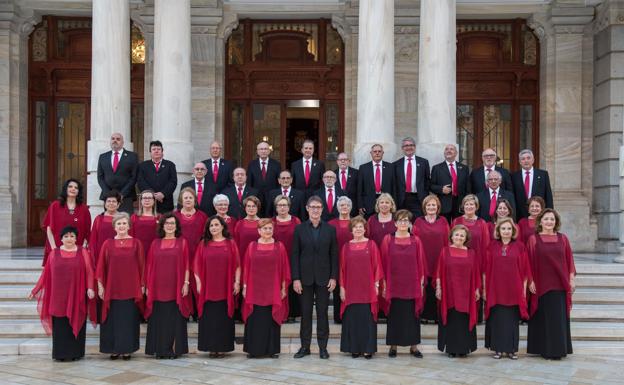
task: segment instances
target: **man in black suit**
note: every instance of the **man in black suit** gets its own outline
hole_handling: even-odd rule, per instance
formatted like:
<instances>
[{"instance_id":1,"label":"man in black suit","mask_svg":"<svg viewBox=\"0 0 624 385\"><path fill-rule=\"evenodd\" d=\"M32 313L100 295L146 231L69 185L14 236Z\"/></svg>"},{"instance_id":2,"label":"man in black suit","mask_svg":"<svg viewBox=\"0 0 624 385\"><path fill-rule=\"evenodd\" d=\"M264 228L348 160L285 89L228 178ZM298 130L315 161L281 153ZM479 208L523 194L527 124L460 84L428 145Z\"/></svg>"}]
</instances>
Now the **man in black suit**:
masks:
<instances>
[{"instance_id":1,"label":"man in black suit","mask_svg":"<svg viewBox=\"0 0 624 385\"><path fill-rule=\"evenodd\" d=\"M501 174L502 181L501 182L501 188L508 191L513 191L513 189L510 174L508 170L502 167L496 166L497 155L493 148L488 148L482 151L482 160L483 166L473 169L469 177L469 182L468 191L473 194L478 194L488 188L487 183L487 176L491 171L495 170Z\"/></svg>"},{"instance_id":2,"label":"man in black suit","mask_svg":"<svg viewBox=\"0 0 624 385\"><path fill-rule=\"evenodd\" d=\"M372 161L361 165L358 171L358 191L357 202L359 213L367 218L374 214L375 203L378 196L382 193L388 193L394 197L394 168L392 164L382 160L384 152L382 144L374 144L371 148L370 152Z\"/></svg>"},{"instance_id":3,"label":"man in black suit","mask_svg":"<svg viewBox=\"0 0 624 385\"><path fill-rule=\"evenodd\" d=\"M197 208L209 216L216 214L216 212L212 202L214 195L216 195L211 185L206 183L205 176L207 172L207 168L203 162L199 162L194 165L193 172L194 178L182 184L180 190L188 187L192 189L196 192L197 200ZM178 209L182 206L178 205Z\"/></svg>"},{"instance_id":4,"label":"man in black suit","mask_svg":"<svg viewBox=\"0 0 624 385\"><path fill-rule=\"evenodd\" d=\"M232 161L226 160L221 157L222 147L220 143L215 141L210 145L210 158L203 161L207 168L206 180L208 184L215 193L215 194L220 193L228 186L233 185L232 174L233 176L234 165Z\"/></svg>"},{"instance_id":5,"label":"man in black suit","mask_svg":"<svg viewBox=\"0 0 624 385\"><path fill-rule=\"evenodd\" d=\"M462 200L467 193L468 178L469 176L468 167L463 164L455 161L458 153L457 148L454 144L449 144L445 146L444 153L445 161L433 166L431 173L431 191L437 195L441 202L441 215L445 216L450 223L452 219L460 215L459 208Z\"/></svg>"},{"instance_id":6,"label":"man in black suit","mask_svg":"<svg viewBox=\"0 0 624 385\"><path fill-rule=\"evenodd\" d=\"M415 217L422 216L422 202L429 193L430 185L430 169L428 160L415 155L416 145L415 141L412 137L407 137L402 140L403 157L394 162L396 204L398 208L409 210Z\"/></svg>"},{"instance_id":7,"label":"man in black suit","mask_svg":"<svg viewBox=\"0 0 624 385\"><path fill-rule=\"evenodd\" d=\"M244 218L246 215L243 205L243 200L249 196L254 196L258 197L259 193L257 189L250 187L247 183L247 179L246 170L241 167L234 168L233 175L234 185L227 186L221 193L227 196L230 203L228 213L228 215L238 219ZM261 213L263 208L259 206L258 213Z\"/></svg>"},{"instance_id":8,"label":"man in black suit","mask_svg":"<svg viewBox=\"0 0 624 385\"><path fill-rule=\"evenodd\" d=\"M112 133L110 140L111 150L100 155L98 162L97 171L98 183L101 189L100 199L105 200L106 194L112 190L116 190L120 192L122 199L119 210L131 214L133 213L133 203L136 198L135 184L137 179L138 157L136 153L124 149L124 137L119 133Z\"/></svg>"},{"instance_id":9,"label":"man in black suit","mask_svg":"<svg viewBox=\"0 0 624 385\"><path fill-rule=\"evenodd\" d=\"M302 317L300 331L301 347L293 358L301 358L310 354L310 348L312 333L312 316L314 303L316 304L317 326L317 338L320 358L325 359L329 358L327 343L329 335L328 309L329 293L335 289L338 269L338 249L335 228L321 220L323 201L317 196L312 196L307 201L306 210L308 211L309 219L296 227L294 232L291 256L291 274L293 282L293 290L301 296L301 311Z\"/></svg>"},{"instance_id":10,"label":"man in black suit","mask_svg":"<svg viewBox=\"0 0 624 385\"><path fill-rule=\"evenodd\" d=\"M325 171L325 166L322 161L313 158L314 150L314 142L309 139L305 139L302 145L302 158L292 163L291 168L293 179L293 185L295 188L304 192L306 199L311 196L313 192L320 188L322 183L322 176Z\"/></svg>"},{"instance_id":11,"label":"man in black suit","mask_svg":"<svg viewBox=\"0 0 624 385\"><path fill-rule=\"evenodd\" d=\"M338 154L337 159L338 169L334 170L337 177L337 184L343 192L346 195L350 198L352 202L357 202L358 170L350 166L350 161L349 157L346 153L342 152ZM357 215L357 208L354 203L351 213L351 217Z\"/></svg>"},{"instance_id":12,"label":"man in black suit","mask_svg":"<svg viewBox=\"0 0 624 385\"><path fill-rule=\"evenodd\" d=\"M498 171L492 170L488 175L488 189L480 192L477 196L479 204L478 216L482 218L487 222L491 221L499 201L502 199L508 200L511 205L515 214L516 211L515 200L512 192L503 189L501 185L502 177Z\"/></svg>"},{"instance_id":13,"label":"man in black suit","mask_svg":"<svg viewBox=\"0 0 624 385\"><path fill-rule=\"evenodd\" d=\"M526 149L519 152L519 159L522 169L512 174L512 182L518 210L517 219L528 217L528 209L527 205L528 199L533 196L539 196L544 199L547 208L554 208L553 201L553 196L548 173L547 171L539 169L533 167L534 161L534 156L531 150Z\"/></svg>"},{"instance_id":14,"label":"man in black suit","mask_svg":"<svg viewBox=\"0 0 624 385\"><path fill-rule=\"evenodd\" d=\"M267 198L267 209L265 212L265 217L272 217L277 215L274 204L275 199L278 195L289 196L291 203L289 213L299 218L303 221L307 219L307 213L305 210L305 197L302 191L292 188L292 176L290 170L282 170L278 180L280 187L269 192Z\"/></svg>"},{"instance_id":15,"label":"man in black suit","mask_svg":"<svg viewBox=\"0 0 624 385\"><path fill-rule=\"evenodd\" d=\"M173 194L177 186L177 173L175 164L168 160L163 159L163 146L160 141L156 140L150 142L149 146L151 159L140 163L138 168L137 185L140 191L150 189L154 191L157 205L157 210L161 213L171 212L174 208Z\"/></svg>"},{"instance_id":16,"label":"man in black suit","mask_svg":"<svg viewBox=\"0 0 624 385\"><path fill-rule=\"evenodd\" d=\"M328 221L339 216L337 201L339 197L345 195L341 188L336 183L336 175L332 170L327 170L323 176L323 187L315 192L314 195L319 196L323 203L323 210L321 218L324 221Z\"/></svg>"},{"instance_id":17,"label":"man in black suit","mask_svg":"<svg viewBox=\"0 0 624 385\"><path fill-rule=\"evenodd\" d=\"M248 183L250 187L256 188L259 192L258 198L260 199L262 207L265 213L268 205L268 192L279 187L278 180L281 169L281 166L279 162L269 157L271 151L268 143L263 141L257 145L257 151L258 159L250 161L250 162L247 168L248 176Z\"/></svg>"}]
</instances>

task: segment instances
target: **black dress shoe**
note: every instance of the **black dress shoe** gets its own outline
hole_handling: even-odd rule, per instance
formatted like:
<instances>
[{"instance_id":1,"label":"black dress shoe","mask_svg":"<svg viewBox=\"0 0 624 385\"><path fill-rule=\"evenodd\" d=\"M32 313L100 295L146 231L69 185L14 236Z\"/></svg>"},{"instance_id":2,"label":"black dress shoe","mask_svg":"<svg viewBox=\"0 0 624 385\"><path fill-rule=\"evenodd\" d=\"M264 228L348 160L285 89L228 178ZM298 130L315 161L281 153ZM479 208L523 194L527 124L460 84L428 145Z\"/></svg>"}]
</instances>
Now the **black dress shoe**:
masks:
<instances>
[{"instance_id":1,"label":"black dress shoe","mask_svg":"<svg viewBox=\"0 0 624 385\"><path fill-rule=\"evenodd\" d=\"M352 358L355 358L353 359L360 357L360 354L358 353L352 353Z\"/></svg>"},{"instance_id":2,"label":"black dress shoe","mask_svg":"<svg viewBox=\"0 0 624 385\"><path fill-rule=\"evenodd\" d=\"M417 358L423 358L423 356L422 352L421 352L417 349L418 350L410 351L410 354Z\"/></svg>"},{"instance_id":3,"label":"black dress shoe","mask_svg":"<svg viewBox=\"0 0 624 385\"><path fill-rule=\"evenodd\" d=\"M117 354L111 354L110 357L111 360L117 360L119 357L119 355Z\"/></svg>"},{"instance_id":4,"label":"black dress shoe","mask_svg":"<svg viewBox=\"0 0 624 385\"><path fill-rule=\"evenodd\" d=\"M124 361L127 361L131 359L131 355L123 355L122 358Z\"/></svg>"},{"instance_id":5,"label":"black dress shoe","mask_svg":"<svg viewBox=\"0 0 624 385\"><path fill-rule=\"evenodd\" d=\"M310 350L311 349L302 347L298 350L299 351L295 353L294 358L302 358L306 356L311 354Z\"/></svg>"},{"instance_id":6,"label":"black dress shoe","mask_svg":"<svg viewBox=\"0 0 624 385\"><path fill-rule=\"evenodd\" d=\"M388 356L392 358L395 358L397 355L397 349L391 348L388 353Z\"/></svg>"},{"instance_id":7,"label":"black dress shoe","mask_svg":"<svg viewBox=\"0 0 624 385\"><path fill-rule=\"evenodd\" d=\"M327 350L328 349L320 349L319 354L320 359L329 359L330 356Z\"/></svg>"},{"instance_id":8,"label":"black dress shoe","mask_svg":"<svg viewBox=\"0 0 624 385\"><path fill-rule=\"evenodd\" d=\"M373 355L372 357L372 354L364 354L364 358L368 360L372 359Z\"/></svg>"}]
</instances>

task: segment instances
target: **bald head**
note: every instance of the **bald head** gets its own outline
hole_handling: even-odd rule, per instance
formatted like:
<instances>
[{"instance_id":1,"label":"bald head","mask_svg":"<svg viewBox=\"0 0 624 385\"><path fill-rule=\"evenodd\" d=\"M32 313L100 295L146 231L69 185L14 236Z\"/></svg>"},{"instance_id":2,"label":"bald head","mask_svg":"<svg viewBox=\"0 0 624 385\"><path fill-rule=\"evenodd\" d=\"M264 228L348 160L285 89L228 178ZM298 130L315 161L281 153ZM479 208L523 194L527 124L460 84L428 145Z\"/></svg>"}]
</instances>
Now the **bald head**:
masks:
<instances>
[{"instance_id":1,"label":"bald head","mask_svg":"<svg viewBox=\"0 0 624 385\"><path fill-rule=\"evenodd\" d=\"M124 139L122 134L117 132L112 134L111 135L110 140L110 144L112 151L119 151L123 148L124 144Z\"/></svg>"}]
</instances>

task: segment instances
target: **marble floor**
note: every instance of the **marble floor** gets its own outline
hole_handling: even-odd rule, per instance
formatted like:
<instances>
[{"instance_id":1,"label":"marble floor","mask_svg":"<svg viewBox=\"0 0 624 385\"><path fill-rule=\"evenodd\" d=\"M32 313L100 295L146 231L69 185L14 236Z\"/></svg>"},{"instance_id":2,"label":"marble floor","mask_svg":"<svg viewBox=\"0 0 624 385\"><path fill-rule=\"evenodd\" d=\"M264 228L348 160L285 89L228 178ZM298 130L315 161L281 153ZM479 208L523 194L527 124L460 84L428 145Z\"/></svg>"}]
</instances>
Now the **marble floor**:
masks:
<instances>
[{"instance_id":1,"label":"marble floor","mask_svg":"<svg viewBox=\"0 0 624 385\"><path fill-rule=\"evenodd\" d=\"M333 354L329 360L321 360L315 355L296 360L285 354L278 359L247 359L243 354L237 353L222 359L210 359L203 355L194 354L175 360L158 360L138 354L130 361L112 361L103 355L91 355L78 362L66 363L53 362L49 356L34 355L28 356L0 356L0 384L9 384L180 384L376 384L486 384L490 385L537 384L623 384L621 368L624 363L624 357L608 357L573 355L561 361L546 361L540 358L522 356L517 362L508 359L494 360L487 354L477 354L461 359L451 359L441 354L428 354L421 360L400 353L394 360L380 354L371 360L355 359L343 354Z\"/></svg>"}]
</instances>

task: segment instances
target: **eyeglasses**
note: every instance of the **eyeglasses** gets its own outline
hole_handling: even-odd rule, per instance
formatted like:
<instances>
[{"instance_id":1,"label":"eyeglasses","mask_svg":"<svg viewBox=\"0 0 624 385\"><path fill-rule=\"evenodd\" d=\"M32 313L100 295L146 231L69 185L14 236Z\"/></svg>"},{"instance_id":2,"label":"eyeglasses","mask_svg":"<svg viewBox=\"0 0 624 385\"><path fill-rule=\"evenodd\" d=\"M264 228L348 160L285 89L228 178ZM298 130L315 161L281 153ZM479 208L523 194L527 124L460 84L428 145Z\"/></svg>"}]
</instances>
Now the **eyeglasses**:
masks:
<instances>
[{"instance_id":1,"label":"eyeglasses","mask_svg":"<svg viewBox=\"0 0 624 385\"><path fill-rule=\"evenodd\" d=\"M165 225L176 225L176 222L174 221L172 222L168 221L163 224Z\"/></svg>"},{"instance_id":2,"label":"eyeglasses","mask_svg":"<svg viewBox=\"0 0 624 385\"><path fill-rule=\"evenodd\" d=\"M192 170L196 171L207 172L207 169L205 168L195 168Z\"/></svg>"},{"instance_id":3,"label":"eyeglasses","mask_svg":"<svg viewBox=\"0 0 624 385\"><path fill-rule=\"evenodd\" d=\"M410 223L409 219L401 219L396 221L397 223L408 224Z\"/></svg>"},{"instance_id":4,"label":"eyeglasses","mask_svg":"<svg viewBox=\"0 0 624 385\"><path fill-rule=\"evenodd\" d=\"M277 207L289 207L289 204L277 204Z\"/></svg>"},{"instance_id":5,"label":"eyeglasses","mask_svg":"<svg viewBox=\"0 0 624 385\"><path fill-rule=\"evenodd\" d=\"M347 161L350 159L348 158L341 158L337 159L337 161Z\"/></svg>"},{"instance_id":6,"label":"eyeglasses","mask_svg":"<svg viewBox=\"0 0 624 385\"><path fill-rule=\"evenodd\" d=\"M321 206L308 206L309 209L314 210L322 210L323 207Z\"/></svg>"}]
</instances>

